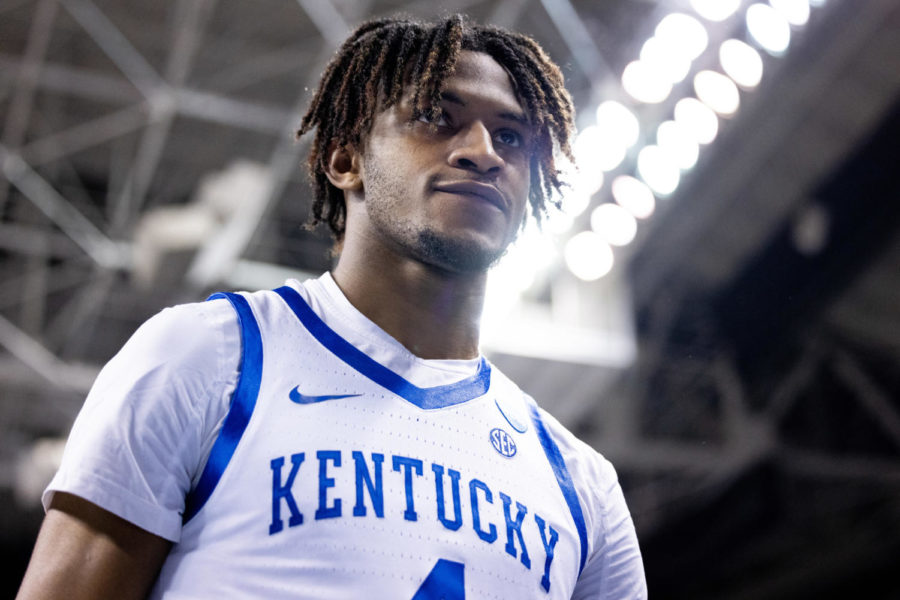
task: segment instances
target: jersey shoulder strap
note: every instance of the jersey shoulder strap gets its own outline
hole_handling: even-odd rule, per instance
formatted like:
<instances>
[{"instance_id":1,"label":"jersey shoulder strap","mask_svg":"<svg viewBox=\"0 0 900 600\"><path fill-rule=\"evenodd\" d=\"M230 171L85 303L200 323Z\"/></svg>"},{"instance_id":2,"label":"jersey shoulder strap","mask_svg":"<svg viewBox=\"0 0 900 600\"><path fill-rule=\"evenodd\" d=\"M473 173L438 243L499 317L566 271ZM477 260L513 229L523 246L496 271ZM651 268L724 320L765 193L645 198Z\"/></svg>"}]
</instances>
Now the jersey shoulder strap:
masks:
<instances>
[{"instance_id":1,"label":"jersey shoulder strap","mask_svg":"<svg viewBox=\"0 0 900 600\"><path fill-rule=\"evenodd\" d=\"M222 428L213 445L206 464L195 488L187 495L183 517L184 524L196 515L210 497L226 468L248 424L256 403L261 381L263 357L263 351L260 330L249 303L242 295L233 293L215 293L206 300L225 299L231 303L237 313L241 334L241 349L240 372L229 410L224 420Z\"/></svg>"}]
</instances>

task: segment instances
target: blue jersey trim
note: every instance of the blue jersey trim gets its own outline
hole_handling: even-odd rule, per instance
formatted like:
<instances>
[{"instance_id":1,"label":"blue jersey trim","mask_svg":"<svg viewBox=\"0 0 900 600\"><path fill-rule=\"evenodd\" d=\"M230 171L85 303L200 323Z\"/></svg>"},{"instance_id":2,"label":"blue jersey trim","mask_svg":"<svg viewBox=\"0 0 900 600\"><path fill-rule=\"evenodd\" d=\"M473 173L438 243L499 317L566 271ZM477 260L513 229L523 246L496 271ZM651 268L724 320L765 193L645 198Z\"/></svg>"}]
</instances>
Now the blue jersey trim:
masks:
<instances>
[{"instance_id":1,"label":"blue jersey trim","mask_svg":"<svg viewBox=\"0 0 900 600\"><path fill-rule=\"evenodd\" d=\"M290 287L284 286L273 290L282 297L308 331L326 348L350 366L378 384L422 409L426 410L443 408L468 401L483 395L487 392L490 386L491 367L483 357L477 373L469 378L451 384L427 388L420 388L374 360L342 337L333 330L319 318L298 292Z\"/></svg>"},{"instance_id":2,"label":"blue jersey trim","mask_svg":"<svg viewBox=\"0 0 900 600\"><path fill-rule=\"evenodd\" d=\"M558 447L550 435L540 415L537 406L532 400L528 402L532 420L539 439L553 470L566 502L572 515L578 534L580 542L580 557L579 576L584 568L587 556L587 532L582 510L574 487L574 483Z\"/></svg>"},{"instance_id":3,"label":"blue jersey trim","mask_svg":"<svg viewBox=\"0 0 900 600\"><path fill-rule=\"evenodd\" d=\"M213 492L232 457L239 442L248 424L255 406L260 386L262 371L263 351L260 331L249 304L243 296L230 293L216 293L208 299L226 298L236 310L241 331L242 349L241 365L238 382L232 397L231 404L220 432L213 445L208 459L197 485L187 496L183 522L186 523L199 512Z\"/></svg>"}]
</instances>

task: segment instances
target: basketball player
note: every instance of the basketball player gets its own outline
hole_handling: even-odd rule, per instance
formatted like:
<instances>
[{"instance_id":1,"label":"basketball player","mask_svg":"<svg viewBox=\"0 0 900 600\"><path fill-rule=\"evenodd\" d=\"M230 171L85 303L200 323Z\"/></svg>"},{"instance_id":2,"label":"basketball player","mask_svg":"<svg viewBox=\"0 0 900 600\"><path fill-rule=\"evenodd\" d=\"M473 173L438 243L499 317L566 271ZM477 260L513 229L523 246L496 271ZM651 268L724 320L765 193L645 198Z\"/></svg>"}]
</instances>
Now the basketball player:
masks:
<instances>
[{"instance_id":1,"label":"basketball player","mask_svg":"<svg viewBox=\"0 0 900 600\"><path fill-rule=\"evenodd\" d=\"M574 115L561 73L532 39L454 18L433 25L382 19L357 28L328 66L298 133L317 130L309 162L315 190L314 220L329 224L340 245L340 258L331 274L271 291L216 295L210 301L167 309L144 324L99 376L71 432L62 466L43 497L47 513L19 598L291 598L403 599L644 598L647 591L635 531L612 465L551 418L479 353L478 332L487 270L504 252L531 213L539 217L560 185L554 151L568 155Z\"/></svg>"}]
</instances>

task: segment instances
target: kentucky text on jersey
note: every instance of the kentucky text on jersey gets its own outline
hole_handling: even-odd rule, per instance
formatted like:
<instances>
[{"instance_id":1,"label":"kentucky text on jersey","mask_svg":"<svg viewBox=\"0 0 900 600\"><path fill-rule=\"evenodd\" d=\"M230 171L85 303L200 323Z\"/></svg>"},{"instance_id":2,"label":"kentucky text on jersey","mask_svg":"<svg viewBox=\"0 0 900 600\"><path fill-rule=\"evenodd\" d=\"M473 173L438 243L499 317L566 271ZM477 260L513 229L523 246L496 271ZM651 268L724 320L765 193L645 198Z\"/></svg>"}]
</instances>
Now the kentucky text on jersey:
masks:
<instances>
[{"instance_id":1,"label":"kentucky text on jersey","mask_svg":"<svg viewBox=\"0 0 900 600\"><path fill-rule=\"evenodd\" d=\"M360 451L351 451L355 483L355 500L335 497L331 488L335 487L335 475L346 466L341 450L317 450L315 454L317 475L313 467L300 476L301 467L308 460L305 452L271 459L272 483L270 536L286 530L282 508L287 507L287 528L301 526L309 516L302 511L309 505L316 505L313 520L347 517L343 500L353 501L352 517L366 517L370 510L378 518L384 518L384 490L399 492L401 480L405 496L404 520L412 522L428 517L423 508L416 505L416 481L426 476L424 461L411 457L391 455L386 468L384 454L372 452L368 458ZM531 569L532 560L524 541L523 527L537 527L543 546L543 567L540 585L547 593L550 589L550 570L559 533L535 511L530 519L528 507L498 490L496 504L494 491L484 482L475 478L469 480L467 486L461 486L461 472L433 462L430 467L435 489L436 505L433 515L447 530L456 531L461 529L465 521L462 498L468 487L468 496L472 531L488 545L505 539L504 551L513 559L517 558L527 569ZM318 477L318 499L310 502L295 497L293 491L297 476ZM384 468L390 469L388 477L388 486L384 485Z\"/></svg>"}]
</instances>

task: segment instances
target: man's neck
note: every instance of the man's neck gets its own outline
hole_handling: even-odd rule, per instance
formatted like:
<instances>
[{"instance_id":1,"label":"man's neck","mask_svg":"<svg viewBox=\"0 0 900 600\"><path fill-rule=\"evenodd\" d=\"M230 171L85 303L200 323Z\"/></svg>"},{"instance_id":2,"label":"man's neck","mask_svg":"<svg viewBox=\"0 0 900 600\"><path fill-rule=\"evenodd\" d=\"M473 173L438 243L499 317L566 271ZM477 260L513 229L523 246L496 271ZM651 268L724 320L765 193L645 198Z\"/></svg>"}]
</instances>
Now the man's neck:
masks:
<instances>
[{"instance_id":1,"label":"man's neck","mask_svg":"<svg viewBox=\"0 0 900 600\"><path fill-rule=\"evenodd\" d=\"M456 274L434 268L417 261L386 252L356 252L351 248L346 248L332 273L336 283L351 303L361 312L418 357L428 359L468 359L478 356L479 321L484 299L486 273Z\"/></svg>"}]
</instances>

